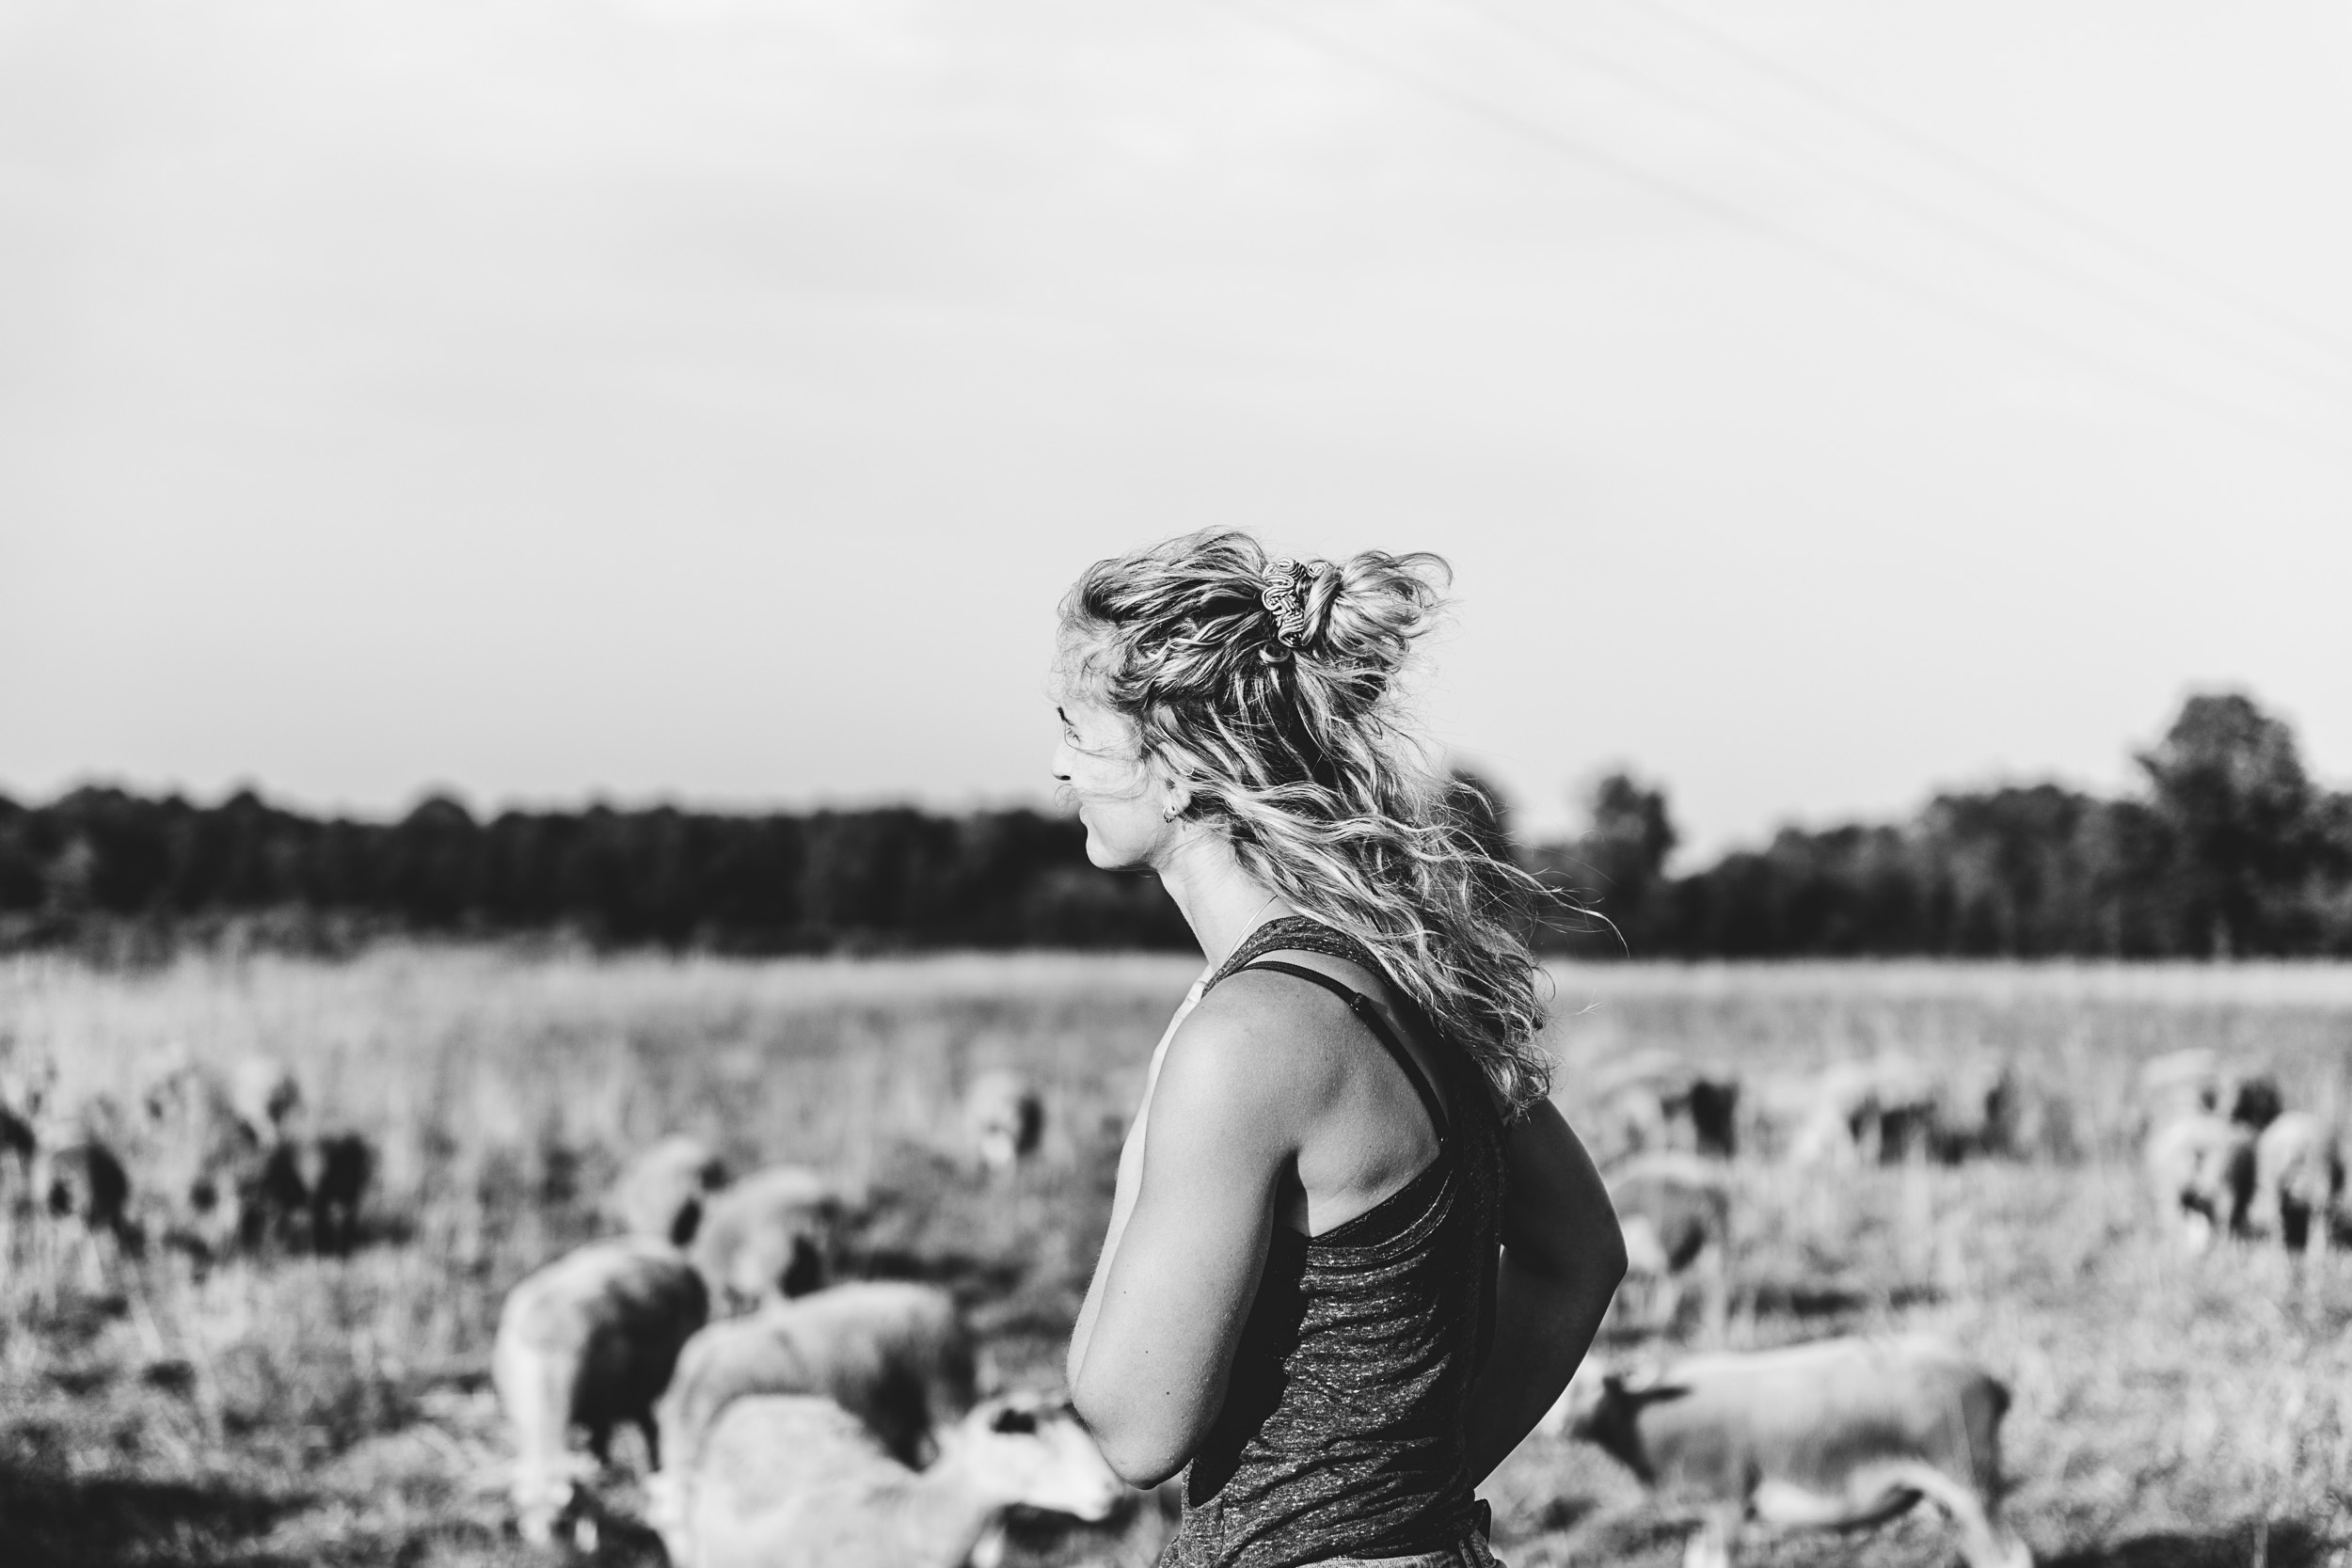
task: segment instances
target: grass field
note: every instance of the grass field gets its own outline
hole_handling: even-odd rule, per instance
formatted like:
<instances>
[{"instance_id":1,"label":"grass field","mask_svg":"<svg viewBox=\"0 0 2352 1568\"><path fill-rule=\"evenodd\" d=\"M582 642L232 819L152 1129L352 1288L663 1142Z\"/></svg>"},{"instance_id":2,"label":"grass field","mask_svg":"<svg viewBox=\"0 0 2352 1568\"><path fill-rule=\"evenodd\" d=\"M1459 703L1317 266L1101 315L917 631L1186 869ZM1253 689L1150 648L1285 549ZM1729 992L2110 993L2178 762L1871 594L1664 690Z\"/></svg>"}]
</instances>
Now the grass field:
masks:
<instances>
[{"instance_id":1,"label":"grass field","mask_svg":"<svg viewBox=\"0 0 2352 1568\"><path fill-rule=\"evenodd\" d=\"M669 1130L705 1133L743 1164L788 1158L870 1181L878 1208L860 1247L866 1268L949 1284L984 1325L993 1377L1050 1382L1106 1214L1113 1155L1151 1044L1197 966L1174 959L1049 957L761 964L390 948L339 965L261 958L123 975L29 958L0 964L0 1048L54 1056L68 1094L119 1086L167 1042L222 1058L259 1049L294 1064L321 1119L370 1132L385 1154L369 1242L352 1259L238 1260L202 1276L162 1255L95 1295L19 1233L0 1290L0 1563L480 1564L534 1560L505 1524L500 1426L482 1383L497 1306L514 1280L596 1229L596 1199L629 1151ZM1886 967L1562 970L1554 1036L1567 1098L1585 1067L1629 1047L1668 1044L1763 1077L1878 1049L2010 1052L2074 1105L2083 1162L1889 1169L1827 1179L1742 1164L1734 1334L1759 1345L1855 1328L1936 1326L1974 1348L2014 1389L2007 1439L2012 1514L2043 1563L2342 1568L2352 1541L2352 1269L2342 1257L2312 1271L2249 1248L2183 1260L2153 1236L2132 1164L2122 1092L2138 1059L2186 1043L2265 1057L2297 1101L2331 1110L2352 1098L2352 970ZM1674 1561L1691 1519L1585 1449L1535 1438L1491 1481L1500 1545L1512 1565ZM977 1184L957 1164L955 1103L964 1082L993 1065L1019 1065L1050 1087L1052 1117L1041 1158L1001 1186ZM1942 1528L1918 1518L1868 1534L1753 1542L1756 1560L1931 1564L1950 1557ZM1147 1509L1115 1529L1019 1532L1029 1562L1148 1563L1165 1526ZM606 1561L658 1562L649 1535L608 1531Z\"/></svg>"}]
</instances>

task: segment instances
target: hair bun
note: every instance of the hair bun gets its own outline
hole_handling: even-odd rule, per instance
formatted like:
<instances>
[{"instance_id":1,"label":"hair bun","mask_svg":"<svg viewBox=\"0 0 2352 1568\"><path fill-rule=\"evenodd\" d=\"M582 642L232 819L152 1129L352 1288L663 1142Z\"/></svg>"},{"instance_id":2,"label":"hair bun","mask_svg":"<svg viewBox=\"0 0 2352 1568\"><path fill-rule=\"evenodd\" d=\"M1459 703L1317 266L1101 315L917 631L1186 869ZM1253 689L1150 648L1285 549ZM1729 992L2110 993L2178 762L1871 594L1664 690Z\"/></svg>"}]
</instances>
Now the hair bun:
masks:
<instances>
[{"instance_id":1,"label":"hair bun","mask_svg":"<svg viewBox=\"0 0 2352 1568\"><path fill-rule=\"evenodd\" d=\"M1451 574L1441 558L1422 552L1400 556L1368 550L1341 562L1311 562L1312 580L1303 598L1308 647L1326 665L1350 670L1380 688L1406 663L1413 644L1440 612Z\"/></svg>"},{"instance_id":2,"label":"hair bun","mask_svg":"<svg viewBox=\"0 0 2352 1568\"><path fill-rule=\"evenodd\" d=\"M1341 566L1327 561L1316 561L1302 563L1305 585L1300 597L1303 623L1297 645L1303 649L1313 649L1322 643L1328 629L1333 610L1343 589L1343 578Z\"/></svg>"}]
</instances>

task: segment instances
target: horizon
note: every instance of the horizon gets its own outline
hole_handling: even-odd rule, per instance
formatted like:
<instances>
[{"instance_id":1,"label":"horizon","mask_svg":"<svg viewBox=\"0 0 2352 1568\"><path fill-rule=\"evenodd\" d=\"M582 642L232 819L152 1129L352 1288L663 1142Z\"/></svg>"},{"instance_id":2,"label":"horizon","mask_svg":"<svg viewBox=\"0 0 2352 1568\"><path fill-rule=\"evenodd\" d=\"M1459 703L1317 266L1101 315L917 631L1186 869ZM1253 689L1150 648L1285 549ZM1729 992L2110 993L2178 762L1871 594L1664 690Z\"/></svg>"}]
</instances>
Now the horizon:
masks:
<instances>
[{"instance_id":1,"label":"horizon","mask_svg":"<svg viewBox=\"0 0 2352 1568\"><path fill-rule=\"evenodd\" d=\"M269 807L310 817L379 823L395 822L433 799L450 800L485 824L508 812L529 815L578 814L601 807L624 813L673 809L685 813L737 816L787 816L913 809L942 816L1025 810L1060 820L1073 816L1050 793L954 801L927 800L907 796L801 800L706 800L666 794L631 798L594 790L574 798L482 800L450 784L424 784L394 806L376 810L325 806L294 798L258 780L236 780L211 793L96 776L77 780L42 797L0 789L0 797L29 807L48 804L79 788L111 788L151 800L179 798L200 809L215 808L246 792ZM2052 786L2098 799L2140 798L2149 792L2136 762L2111 788L2045 774L1931 784L1908 804L1876 816L1776 819L1752 836L1702 847L1693 846L1678 816L1674 818L1678 839L1666 866L1670 874L1682 875L1731 853L1765 848L1782 832L1819 832L1844 826L1899 826L1915 820L1935 800L1947 797ZM1583 828L1574 815L1549 828L1534 827L1523 804L1489 774L1477 774L1482 783L1503 793L1502 803L1514 839L1529 847L1574 842ZM2303 755L2313 786L2324 792L2352 792L2352 780L2331 779ZM1637 782L1664 793L1671 816L1676 810L1675 782L1633 768ZM2260 693L2245 693L2274 718L2284 717L2261 703ZM2145 738L2150 745L2160 736L2160 730ZM2223 688L2195 695L2221 694Z\"/></svg>"}]
</instances>

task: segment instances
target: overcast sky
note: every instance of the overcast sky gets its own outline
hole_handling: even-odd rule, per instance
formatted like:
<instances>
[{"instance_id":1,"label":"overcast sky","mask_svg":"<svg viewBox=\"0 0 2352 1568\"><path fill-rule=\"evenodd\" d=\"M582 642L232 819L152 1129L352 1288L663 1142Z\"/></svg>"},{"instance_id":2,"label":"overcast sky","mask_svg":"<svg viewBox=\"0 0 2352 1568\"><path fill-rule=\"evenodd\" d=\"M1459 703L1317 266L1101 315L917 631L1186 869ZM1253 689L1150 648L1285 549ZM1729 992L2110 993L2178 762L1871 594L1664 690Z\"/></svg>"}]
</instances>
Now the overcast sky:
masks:
<instances>
[{"instance_id":1,"label":"overcast sky","mask_svg":"<svg viewBox=\"0 0 2352 1568\"><path fill-rule=\"evenodd\" d=\"M1709 850L1793 821L1905 812L1935 786L2047 775L2114 788L2188 689L2240 685L2294 721L2323 777L2352 782L2352 2L1676 0L1143 4L739 0L0 0L0 789L35 798L87 777L383 813L446 784L479 805L660 798L733 805L1039 799L1053 735L1041 681L1057 596L1088 560L1190 527L1236 523L1303 554L1434 546L1458 567L1458 607L1423 696L1430 724L1549 828L1597 768L1621 760L1664 781L1692 843ZM1845 102L2027 190L1998 188L1843 111Z\"/></svg>"}]
</instances>

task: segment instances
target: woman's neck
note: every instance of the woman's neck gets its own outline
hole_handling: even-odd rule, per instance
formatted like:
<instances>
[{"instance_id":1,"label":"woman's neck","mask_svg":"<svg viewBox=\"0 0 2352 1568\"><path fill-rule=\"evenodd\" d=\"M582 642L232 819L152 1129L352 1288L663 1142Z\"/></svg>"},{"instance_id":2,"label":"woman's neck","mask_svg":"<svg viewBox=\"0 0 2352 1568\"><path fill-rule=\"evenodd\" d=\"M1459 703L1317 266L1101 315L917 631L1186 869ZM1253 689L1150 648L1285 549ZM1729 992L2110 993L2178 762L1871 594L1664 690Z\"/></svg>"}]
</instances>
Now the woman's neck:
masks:
<instances>
[{"instance_id":1,"label":"woman's neck","mask_svg":"<svg viewBox=\"0 0 2352 1568\"><path fill-rule=\"evenodd\" d=\"M1211 966L1221 965L1251 932L1269 920L1298 912L1281 895L1242 868L1228 838L1214 830L1200 829L1185 833L1154 869L1193 932Z\"/></svg>"}]
</instances>

